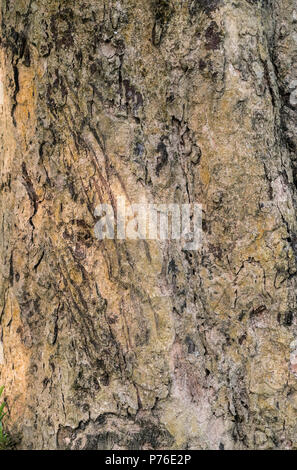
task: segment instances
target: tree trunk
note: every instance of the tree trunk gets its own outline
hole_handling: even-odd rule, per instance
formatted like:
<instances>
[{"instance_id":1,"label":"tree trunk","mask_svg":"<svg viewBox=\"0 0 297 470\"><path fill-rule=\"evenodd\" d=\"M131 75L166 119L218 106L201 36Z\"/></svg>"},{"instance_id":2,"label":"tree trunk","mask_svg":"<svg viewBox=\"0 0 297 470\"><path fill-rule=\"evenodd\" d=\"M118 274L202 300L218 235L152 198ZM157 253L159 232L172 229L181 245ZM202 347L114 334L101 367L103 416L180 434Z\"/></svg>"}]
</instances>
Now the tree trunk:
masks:
<instances>
[{"instance_id":1,"label":"tree trunk","mask_svg":"<svg viewBox=\"0 0 297 470\"><path fill-rule=\"evenodd\" d=\"M0 385L4 384L9 409L8 428L22 434L21 449L210 449L297 448L297 372L296 261L297 252L296 203L297 0L88 0L2 0L0 76L1 219L0 328ZM200 250L185 251L174 241L97 239L94 232L97 205L103 202L113 204L119 195L131 204L144 200L153 203L201 203L203 208L203 238Z\"/></svg>"}]
</instances>

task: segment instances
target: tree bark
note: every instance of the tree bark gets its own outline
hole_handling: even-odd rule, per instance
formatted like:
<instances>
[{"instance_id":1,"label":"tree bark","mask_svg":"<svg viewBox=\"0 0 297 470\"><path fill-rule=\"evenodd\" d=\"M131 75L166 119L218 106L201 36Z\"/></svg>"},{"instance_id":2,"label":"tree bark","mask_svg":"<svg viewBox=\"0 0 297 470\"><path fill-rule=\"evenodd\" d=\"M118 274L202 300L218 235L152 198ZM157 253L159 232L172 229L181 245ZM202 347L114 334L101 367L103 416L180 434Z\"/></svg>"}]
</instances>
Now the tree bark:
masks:
<instances>
[{"instance_id":1,"label":"tree bark","mask_svg":"<svg viewBox=\"0 0 297 470\"><path fill-rule=\"evenodd\" d=\"M296 204L297 6L296 0L92 0L88 1L39 0L1 1L0 114L1 182L0 281L0 385L4 384L9 410L8 427L22 434L21 449L250 449L297 448ZM113 203L119 195L129 202L181 203L197 202L203 205L203 242L200 251L185 251L172 241L97 240L94 234L95 208L101 202Z\"/></svg>"}]
</instances>

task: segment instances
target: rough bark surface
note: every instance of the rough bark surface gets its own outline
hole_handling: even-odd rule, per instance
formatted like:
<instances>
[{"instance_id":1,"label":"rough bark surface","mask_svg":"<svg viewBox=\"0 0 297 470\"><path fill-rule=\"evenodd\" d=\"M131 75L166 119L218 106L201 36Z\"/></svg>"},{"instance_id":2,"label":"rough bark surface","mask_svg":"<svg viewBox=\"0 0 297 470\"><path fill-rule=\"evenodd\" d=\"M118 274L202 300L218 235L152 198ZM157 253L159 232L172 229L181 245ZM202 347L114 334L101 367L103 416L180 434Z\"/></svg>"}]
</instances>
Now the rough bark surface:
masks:
<instances>
[{"instance_id":1,"label":"rough bark surface","mask_svg":"<svg viewBox=\"0 0 297 470\"><path fill-rule=\"evenodd\" d=\"M297 448L297 364L296 269L297 243L296 212L297 0L70 0L1 0L0 111L1 228L0 233L0 384L5 384L12 430L22 432L21 449L210 449ZM120 195L130 202L198 202L203 204L203 245L200 251L184 252L176 242L97 240L94 235L95 208L101 201L112 203Z\"/></svg>"}]
</instances>

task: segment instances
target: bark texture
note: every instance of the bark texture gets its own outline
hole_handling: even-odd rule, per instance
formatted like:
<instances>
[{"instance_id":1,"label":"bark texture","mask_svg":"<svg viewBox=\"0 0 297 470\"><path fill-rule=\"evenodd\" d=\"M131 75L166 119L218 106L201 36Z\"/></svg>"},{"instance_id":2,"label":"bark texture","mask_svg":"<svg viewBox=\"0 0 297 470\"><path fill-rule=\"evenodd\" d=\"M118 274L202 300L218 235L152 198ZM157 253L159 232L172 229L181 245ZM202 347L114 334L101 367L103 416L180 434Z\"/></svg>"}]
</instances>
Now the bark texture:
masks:
<instances>
[{"instance_id":1,"label":"bark texture","mask_svg":"<svg viewBox=\"0 0 297 470\"><path fill-rule=\"evenodd\" d=\"M280 448L297 449L297 359L296 270L297 243L296 210L297 0L14 0L1 0L0 103L0 214L1 218L0 241L0 384L5 384L10 413L9 426L22 434L21 448L46 449L267 449ZM100 201L111 203L120 195L131 201L203 203L203 245L200 251L184 252L176 242L97 240L94 235L95 208Z\"/></svg>"}]
</instances>

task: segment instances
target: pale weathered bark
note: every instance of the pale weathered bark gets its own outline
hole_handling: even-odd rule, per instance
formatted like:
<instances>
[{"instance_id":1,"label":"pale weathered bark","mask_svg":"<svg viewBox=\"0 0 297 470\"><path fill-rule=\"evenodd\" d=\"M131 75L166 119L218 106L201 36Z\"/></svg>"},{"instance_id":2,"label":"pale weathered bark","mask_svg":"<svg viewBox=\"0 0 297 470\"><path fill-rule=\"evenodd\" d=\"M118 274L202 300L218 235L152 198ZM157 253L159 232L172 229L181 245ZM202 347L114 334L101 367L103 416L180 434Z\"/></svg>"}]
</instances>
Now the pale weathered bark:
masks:
<instances>
[{"instance_id":1,"label":"pale weathered bark","mask_svg":"<svg viewBox=\"0 0 297 470\"><path fill-rule=\"evenodd\" d=\"M1 272L0 277L0 384L5 384L10 413L9 428L22 434L21 448L46 449L73 448L185 448L196 449L297 448L297 367L295 360L297 331L295 286L297 242L295 202L297 177L296 145L297 63L297 0L72 0L1 0L1 46L0 79L4 89L0 107L1 228L0 233ZM182 251L176 242L99 241L94 237L95 207L102 200L109 203L121 194L131 202L198 202L203 204L203 248L196 252Z\"/></svg>"}]
</instances>

